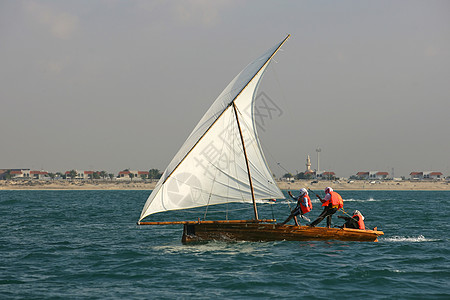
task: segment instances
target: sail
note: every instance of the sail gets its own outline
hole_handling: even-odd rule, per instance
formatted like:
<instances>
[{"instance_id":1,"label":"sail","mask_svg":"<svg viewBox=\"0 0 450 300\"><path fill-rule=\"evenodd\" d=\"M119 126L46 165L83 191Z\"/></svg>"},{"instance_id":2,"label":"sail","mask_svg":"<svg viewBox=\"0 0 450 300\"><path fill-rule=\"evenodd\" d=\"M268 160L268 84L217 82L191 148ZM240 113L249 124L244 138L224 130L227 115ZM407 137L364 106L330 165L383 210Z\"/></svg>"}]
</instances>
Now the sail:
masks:
<instances>
[{"instance_id":1,"label":"sail","mask_svg":"<svg viewBox=\"0 0 450 300\"><path fill-rule=\"evenodd\" d=\"M266 68L274 55L289 37L289 34L283 41L277 44L251 63L232 80L211 106L194 129L164 172L155 188L147 200L141 213L140 220L151 214L164 211L182 209L233 202L252 203L252 197L247 168L248 163L252 181L255 199L285 198L275 183L265 159L258 137L255 121L254 102L257 88ZM244 154L244 145L247 153L247 162ZM242 142L239 124L242 133L244 144Z\"/></svg>"}]
</instances>

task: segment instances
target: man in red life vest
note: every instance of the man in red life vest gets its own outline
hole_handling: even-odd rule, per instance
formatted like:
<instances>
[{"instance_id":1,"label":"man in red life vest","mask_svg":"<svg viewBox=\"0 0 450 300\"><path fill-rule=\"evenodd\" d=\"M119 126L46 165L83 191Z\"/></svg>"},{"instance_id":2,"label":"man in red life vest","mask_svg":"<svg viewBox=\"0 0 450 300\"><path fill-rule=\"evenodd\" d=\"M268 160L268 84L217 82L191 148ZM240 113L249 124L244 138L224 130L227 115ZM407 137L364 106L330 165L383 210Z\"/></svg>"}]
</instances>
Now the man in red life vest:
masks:
<instances>
[{"instance_id":1,"label":"man in red life vest","mask_svg":"<svg viewBox=\"0 0 450 300\"><path fill-rule=\"evenodd\" d=\"M333 191L332 187L327 187L325 190L326 196L322 200L319 196L319 200L322 202L322 206L324 206L324 208L323 212L319 215L317 219L310 224L308 225L312 227L313 227L320 223L326 216L327 220L327 227L329 228L331 227L331 223L332 215L338 211L338 209L343 208L343 202L342 198L338 193Z\"/></svg>"},{"instance_id":2,"label":"man in red life vest","mask_svg":"<svg viewBox=\"0 0 450 300\"><path fill-rule=\"evenodd\" d=\"M356 229L365 230L364 217L358 210L355 210L352 217L338 216L338 218L341 218L345 220L346 221L343 225L342 228L352 228Z\"/></svg>"},{"instance_id":3,"label":"man in red life vest","mask_svg":"<svg viewBox=\"0 0 450 300\"><path fill-rule=\"evenodd\" d=\"M296 225L299 226L299 224L297 218L298 214L302 218L309 222L310 222L310 219L309 219L303 215L312 210L311 200L306 189L302 188L300 191L300 194L297 198L293 196L291 192L289 190L288 192L289 196L293 199L297 201L297 205L291 212L291 213L287 219L282 223L279 225L283 225L290 221L293 217Z\"/></svg>"}]
</instances>

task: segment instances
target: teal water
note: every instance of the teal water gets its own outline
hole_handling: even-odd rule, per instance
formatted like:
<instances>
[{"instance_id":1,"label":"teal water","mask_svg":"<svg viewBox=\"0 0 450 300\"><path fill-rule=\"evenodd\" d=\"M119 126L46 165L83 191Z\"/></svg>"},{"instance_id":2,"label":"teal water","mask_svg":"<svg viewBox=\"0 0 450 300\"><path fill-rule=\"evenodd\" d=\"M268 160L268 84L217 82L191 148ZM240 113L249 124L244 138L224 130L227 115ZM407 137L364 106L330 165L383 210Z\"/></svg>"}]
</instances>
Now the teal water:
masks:
<instances>
[{"instance_id":1,"label":"teal water","mask_svg":"<svg viewBox=\"0 0 450 300\"><path fill-rule=\"evenodd\" d=\"M352 297L379 299L450 299L450 261L448 212L450 192L340 191L345 201L345 209L350 212L358 208L365 216L368 228L376 226L386 234L376 243L342 242L272 242L256 243L244 242L234 243L214 242L187 246L181 244L182 226L140 226L135 225L149 191L0 191L0 299L174 299L200 298L264 299L271 298L345 299ZM260 205L261 216L283 220L289 211L286 203L279 201L274 205ZM179 211L154 215L153 220L195 219L203 216L204 208L192 211ZM228 205L230 219L237 213L251 219L251 210L237 211L242 205ZM212 207L210 218L225 218L225 206ZM316 218L321 212L320 204L315 200L309 218ZM340 220L334 217L335 224L340 225Z\"/></svg>"}]
</instances>

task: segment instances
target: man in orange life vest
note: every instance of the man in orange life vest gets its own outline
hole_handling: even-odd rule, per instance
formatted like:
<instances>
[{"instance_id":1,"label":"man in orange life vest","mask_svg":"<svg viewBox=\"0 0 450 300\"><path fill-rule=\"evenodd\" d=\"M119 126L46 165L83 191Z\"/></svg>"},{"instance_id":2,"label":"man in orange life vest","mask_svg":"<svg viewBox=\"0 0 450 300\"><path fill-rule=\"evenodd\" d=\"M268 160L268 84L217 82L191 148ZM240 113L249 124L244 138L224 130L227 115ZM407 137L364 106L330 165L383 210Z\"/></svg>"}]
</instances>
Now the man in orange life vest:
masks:
<instances>
[{"instance_id":1,"label":"man in orange life vest","mask_svg":"<svg viewBox=\"0 0 450 300\"><path fill-rule=\"evenodd\" d=\"M282 223L279 225L283 225L290 221L293 217L296 225L299 226L299 224L297 220L297 216L300 215L300 217L304 219L309 222L311 220L304 216L304 215L312 209L311 201L307 191L304 187L300 190L300 194L298 198L294 197L290 191L288 191L288 193L292 199L297 200L297 205L286 220Z\"/></svg>"},{"instance_id":2,"label":"man in orange life vest","mask_svg":"<svg viewBox=\"0 0 450 300\"><path fill-rule=\"evenodd\" d=\"M341 228L351 228L365 230L364 217L358 210L355 210L352 217L338 216L338 218L341 218L345 220L346 221Z\"/></svg>"},{"instance_id":3,"label":"man in orange life vest","mask_svg":"<svg viewBox=\"0 0 450 300\"><path fill-rule=\"evenodd\" d=\"M315 227L313 226L315 226L321 222L326 216L327 220L327 227L329 228L331 227L331 223L332 215L338 211L338 209L343 208L343 202L342 198L338 193L333 191L332 187L327 187L325 190L326 196L322 200L319 196L319 200L323 203L324 208L323 212L319 215L317 219L307 226Z\"/></svg>"}]
</instances>

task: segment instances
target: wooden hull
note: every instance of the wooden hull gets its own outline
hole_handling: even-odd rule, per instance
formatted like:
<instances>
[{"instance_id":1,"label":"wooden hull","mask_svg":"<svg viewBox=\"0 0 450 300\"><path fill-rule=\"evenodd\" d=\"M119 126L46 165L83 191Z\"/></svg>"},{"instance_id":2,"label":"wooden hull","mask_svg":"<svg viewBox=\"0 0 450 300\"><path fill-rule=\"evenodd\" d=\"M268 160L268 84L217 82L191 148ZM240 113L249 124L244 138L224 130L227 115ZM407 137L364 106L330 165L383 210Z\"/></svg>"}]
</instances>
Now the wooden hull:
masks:
<instances>
[{"instance_id":1,"label":"wooden hull","mask_svg":"<svg viewBox=\"0 0 450 300\"><path fill-rule=\"evenodd\" d=\"M381 231L371 230L361 230L344 228L344 229L337 228L315 227L287 225L282 226L275 224L248 222L250 223L195 223L184 224L182 243L209 241L213 240L226 241L278 241L282 240L293 241L307 241L330 240L350 241L373 242L378 242L377 237L385 234Z\"/></svg>"}]
</instances>

